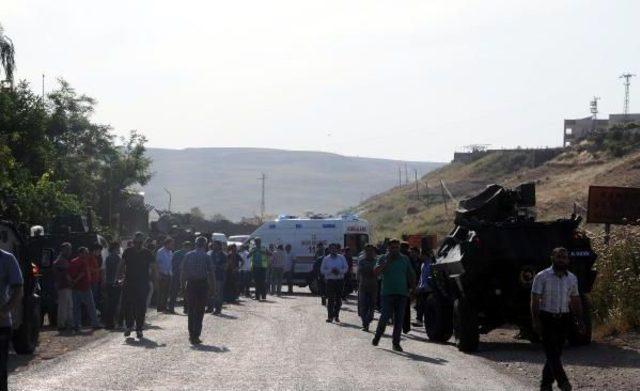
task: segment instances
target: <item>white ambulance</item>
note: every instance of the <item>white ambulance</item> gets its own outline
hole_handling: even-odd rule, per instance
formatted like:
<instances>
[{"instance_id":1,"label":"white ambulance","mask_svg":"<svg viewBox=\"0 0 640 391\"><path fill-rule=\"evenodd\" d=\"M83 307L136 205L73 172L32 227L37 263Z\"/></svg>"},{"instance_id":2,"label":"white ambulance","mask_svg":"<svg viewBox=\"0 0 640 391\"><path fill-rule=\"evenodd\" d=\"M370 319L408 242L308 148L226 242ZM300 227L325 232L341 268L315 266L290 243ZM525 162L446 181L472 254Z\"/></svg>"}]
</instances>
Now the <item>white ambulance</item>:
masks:
<instances>
[{"instance_id":1,"label":"white ambulance","mask_svg":"<svg viewBox=\"0 0 640 391\"><path fill-rule=\"evenodd\" d=\"M281 216L275 220L266 222L250 235L252 240L257 237L261 238L263 247L268 248L269 245L291 245L295 263L294 270L294 283L299 286L308 285L312 276L312 272L315 259L315 252L317 244L322 243L326 246L332 243L337 243L344 247L350 248L354 257L363 250L364 246L369 242L370 232L369 222L354 215L346 215L338 217L299 218L294 216Z\"/></svg>"}]
</instances>

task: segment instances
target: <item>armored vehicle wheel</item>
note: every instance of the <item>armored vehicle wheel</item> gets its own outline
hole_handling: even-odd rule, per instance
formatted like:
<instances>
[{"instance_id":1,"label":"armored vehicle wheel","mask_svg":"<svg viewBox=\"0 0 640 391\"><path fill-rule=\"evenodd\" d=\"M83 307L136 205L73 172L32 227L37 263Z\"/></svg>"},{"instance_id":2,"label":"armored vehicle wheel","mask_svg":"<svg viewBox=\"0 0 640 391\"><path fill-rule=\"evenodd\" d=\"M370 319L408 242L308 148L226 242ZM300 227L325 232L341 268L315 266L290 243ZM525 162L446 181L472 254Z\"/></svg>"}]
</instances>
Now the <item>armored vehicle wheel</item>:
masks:
<instances>
[{"instance_id":1,"label":"armored vehicle wheel","mask_svg":"<svg viewBox=\"0 0 640 391\"><path fill-rule=\"evenodd\" d=\"M575 323L573 321L568 333L568 341L571 346L579 346L590 345L592 338L592 329L591 318L590 314L591 310L589 301L587 297L583 295L581 298L582 303L583 315L581 320L585 327L585 333L583 334L580 333Z\"/></svg>"},{"instance_id":2,"label":"armored vehicle wheel","mask_svg":"<svg viewBox=\"0 0 640 391\"><path fill-rule=\"evenodd\" d=\"M453 311L452 307L449 303L445 302L436 295L434 294L429 295L424 305L425 329L426 333L430 340L438 342L445 342L449 340L453 333Z\"/></svg>"},{"instance_id":3,"label":"armored vehicle wheel","mask_svg":"<svg viewBox=\"0 0 640 391\"><path fill-rule=\"evenodd\" d=\"M453 311L453 327L458 349L464 352L472 352L477 351L479 343L479 332L477 314L469 302L464 299L460 298L455 300Z\"/></svg>"},{"instance_id":4,"label":"armored vehicle wheel","mask_svg":"<svg viewBox=\"0 0 640 391\"><path fill-rule=\"evenodd\" d=\"M32 305L29 311L24 313L24 318L20 327L16 330L13 331L12 342L14 350L19 354L32 354L35 350L38 343L40 328L41 318L39 305Z\"/></svg>"}]
</instances>

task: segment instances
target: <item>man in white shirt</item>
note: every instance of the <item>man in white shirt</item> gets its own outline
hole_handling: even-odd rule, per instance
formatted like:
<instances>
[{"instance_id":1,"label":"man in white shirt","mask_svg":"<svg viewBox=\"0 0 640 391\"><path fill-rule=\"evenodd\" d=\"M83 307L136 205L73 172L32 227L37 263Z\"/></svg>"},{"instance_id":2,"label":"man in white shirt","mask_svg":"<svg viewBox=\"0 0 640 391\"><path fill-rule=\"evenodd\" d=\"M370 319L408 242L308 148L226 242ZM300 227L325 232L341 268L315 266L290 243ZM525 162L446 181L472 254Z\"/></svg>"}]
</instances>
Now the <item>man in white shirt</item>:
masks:
<instances>
[{"instance_id":1,"label":"man in white shirt","mask_svg":"<svg viewBox=\"0 0 640 391\"><path fill-rule=\"evenodd\" d=\"M242 265L240 267L240 293L246 297L250 297L251 269L251 263L248 256L249 252L246 245L244 245L239 253L243 261Z\"/></svg>"},{"instance_id":2,"label":"man in white shirt","mask_svg":"<svg viewBox=\"0 0 640 391\"><path fill-rule=\"evenodd\" d=\"M576 276L568 270L569 260L567 249L559 247L551 251L552 266L539 272L534 278L531 293L531 311L534 330L541 336L546 358L541 384L541 390L552 390L554 380L558 382L558 386L562 391L567 391L572 389L561 362L562 349L572 320L572 313L578 320L578 329L584 333L584 327L581 323L582 315L582 306Z\"/></svg>"},{"instance_id":3,"label":"man in white shirt","mask_svg":"<svg viewBox=\"0 0 640 391\"><path fill-rule=\"evenodd\" d=\"M348 270L348 265L344 256L338 253L338 248L336 244L329 245L329 254L323 258L320 270L325 280L326 286L326 293L328 300L327 305L328 317L326 321L330 323L335 320L339 324L339 314L342 302L342 291L344 284L344 277Z\"/></svg>"}]
</instances>

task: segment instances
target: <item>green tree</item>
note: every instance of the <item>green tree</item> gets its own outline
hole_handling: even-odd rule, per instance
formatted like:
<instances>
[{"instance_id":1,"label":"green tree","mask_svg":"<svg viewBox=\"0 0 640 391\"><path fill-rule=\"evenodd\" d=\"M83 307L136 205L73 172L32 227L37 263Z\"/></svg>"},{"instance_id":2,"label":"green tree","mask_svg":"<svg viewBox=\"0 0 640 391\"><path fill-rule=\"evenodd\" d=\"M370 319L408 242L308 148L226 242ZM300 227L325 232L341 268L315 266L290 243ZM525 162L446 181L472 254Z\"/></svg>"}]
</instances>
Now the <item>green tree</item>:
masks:
<instances>
[{"instance_id":1,"label":"green tree","mask_svg":"<svg viewBox=\"0 0 640 391\"><path fill-rule=\"evenodd\" d=\"M145 155L145 136L133 131L128 138L116 139L109 126L95 123L90 119L94 110L95 100L85 95L79 94L64 80L59 80L59 87L48 95L46 105L30 89L26 82L20 82L16 88L0 90L0 213L33 223L43 224L54 215L77 211L89 205L103 223L107 223L112 210L123 213L132 208L132 189L147 183L151 177L149 171L150 161Z\"/></svg>"}]
</instances>

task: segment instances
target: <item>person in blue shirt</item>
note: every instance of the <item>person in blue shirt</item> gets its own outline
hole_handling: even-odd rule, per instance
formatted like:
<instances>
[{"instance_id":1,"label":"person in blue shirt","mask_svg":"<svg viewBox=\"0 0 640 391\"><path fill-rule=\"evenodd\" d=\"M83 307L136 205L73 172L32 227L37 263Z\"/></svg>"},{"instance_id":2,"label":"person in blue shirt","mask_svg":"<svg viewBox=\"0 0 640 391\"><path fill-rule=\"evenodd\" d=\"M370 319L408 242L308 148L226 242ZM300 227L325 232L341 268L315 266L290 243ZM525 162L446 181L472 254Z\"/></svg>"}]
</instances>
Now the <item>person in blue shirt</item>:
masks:
<instances>
[{"instance_id":1,"label":"person in blue shirt","mask_svg":"<svg viewBox=\"0 0 640 391\"><path fill-rule=\"evenodd\" d=\"M172 259L173 257L174 241L171 237L166 237L163 242L163 246L156 252L156 263L158 271L158 299L157 308L158 312L166 312L167 308L167 304L170 294L172 276L173 272Z\"/></svg>"},{"instance_id":2,"label":"person in blue shirt","mask_svg":"<svg viewBox=\"0 0 640 391\"><path fill-rule=\"evenodd\" d=\"M196 248L186 254L182 263L181 279L182 283L185 287L185 297L187 301L189 341L195 345L202 343L200 338L204 313L210 288L215 285L214 270L210 256L206 253L207 241L205 237L201 236L195 239Z\"/></svg>"},{"instance_id":3,"label":"person in blue shirt","mask_svg":"<svg viewBox=\"0 0 640 391\"><path fill-rule=\"evenodd\" d=\"M173 253L172 262L172 275L168 313L175 313L175 306L178 295L182 287L181 280L181 275L182 263L186 254L193 249L193 244L189 241L184 241L181 248ZM182 312L187 313L186 301Z\"/></svg>"}]
</instances>

